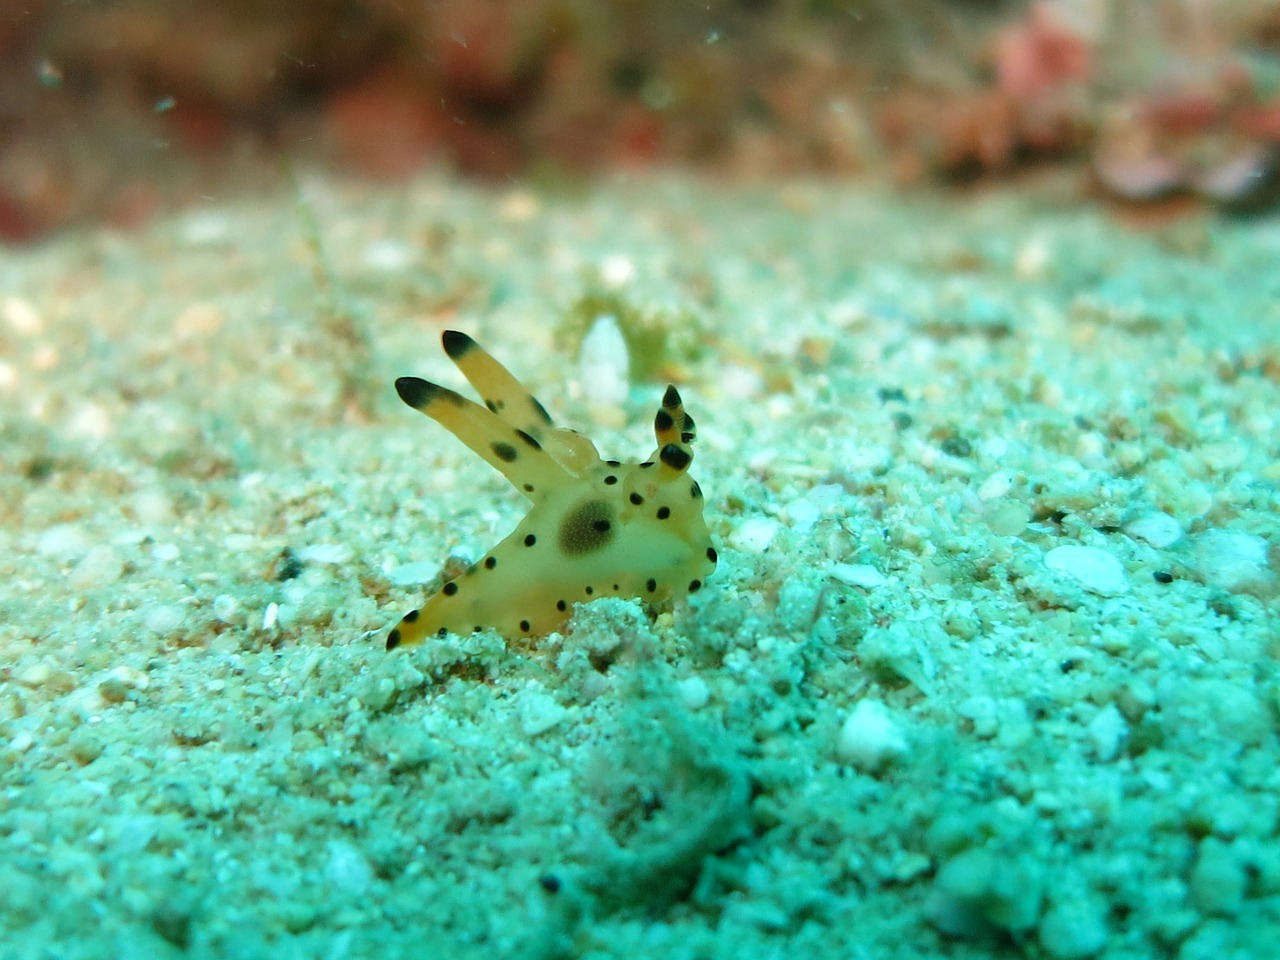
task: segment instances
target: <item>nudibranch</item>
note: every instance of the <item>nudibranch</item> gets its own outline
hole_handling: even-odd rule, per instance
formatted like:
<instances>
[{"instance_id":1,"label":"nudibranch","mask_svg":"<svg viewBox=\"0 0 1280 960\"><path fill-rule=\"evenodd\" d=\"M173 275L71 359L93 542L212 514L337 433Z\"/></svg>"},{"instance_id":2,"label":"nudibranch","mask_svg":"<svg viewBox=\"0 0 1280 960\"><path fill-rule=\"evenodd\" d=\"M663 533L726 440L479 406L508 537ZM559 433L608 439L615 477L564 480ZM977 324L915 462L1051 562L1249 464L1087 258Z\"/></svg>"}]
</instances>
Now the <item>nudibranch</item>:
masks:
<instances>
[{"instance_id":1,"label":"nudibranch","mask_svg":"<svg viewBox=\"0 0 1280 960\"><path fill-rule=\"evenodd\" d=\"M688 474L696 428L674 386L668 386L654 421L658 449L641 463L601 459L592 441L572 429L556 427L544 407L496 360L466 334L448 330L441 335L444 351L485 401L482 406L449 389L415 377L400 377L394 385L402 401L437 421L508 479L533 505L515 530L462 574L448 581L421 607L406 614L387 636L387 649L416 644L431 636L494 629L508 639L542 636L564 626L575 604L604 596L641 599L652 604L699 590L716 565L717 556L704 519L702 490Z\"/></svg>"}]
</instances>

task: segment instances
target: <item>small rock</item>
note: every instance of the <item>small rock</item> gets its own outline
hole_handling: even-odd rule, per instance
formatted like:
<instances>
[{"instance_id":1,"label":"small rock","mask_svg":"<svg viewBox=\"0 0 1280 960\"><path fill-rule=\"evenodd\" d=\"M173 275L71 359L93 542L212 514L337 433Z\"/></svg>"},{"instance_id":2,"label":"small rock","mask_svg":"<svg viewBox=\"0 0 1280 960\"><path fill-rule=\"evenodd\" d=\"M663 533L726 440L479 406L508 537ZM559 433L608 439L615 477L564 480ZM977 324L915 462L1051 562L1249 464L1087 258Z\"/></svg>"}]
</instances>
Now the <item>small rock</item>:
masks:
<instances>
[{"instance_id":1,"label":"small rock","mask_svg":"<svg viewBox=\"0 0 1280 960\"><path fill-rule=\"evenodd\" d=\"M839 733L836 749L837 754L841 760L868 771L874 771L889 761L906 753L907 743L898 723L884 703L873 700L861 700L843 725Z\"/></svg>"},{"instance_id":2,"label":"small rock","mask_svg":"<svg viewBox=\"0 0 1280 960\"><path fill-rule=\"evenodd\" d=\"M626 401L629 390L629 356L626 342L615 317L606 314L597 317L581 343L579 358L579 375L584 397L592 406L608 410L620 408Z\"/></svg>"},{"instance_id":3,"label":"small rock","mask_svg":"<svg viewBox=\"0 0 1280 960\"><path fill-rule=\"evenodd\" d=\"M682 703L689 711L696 711L701 709L709 702L710 694L709 688L705 680L696 675L685 678L676 684L677 692Z\"/></svg>"},{"instance_id":4,"label":"small rock","mask_svg":"<svg viewBox=\"0 0 1280 960\"><path fill-rule=\"evenodd\" d=\"M225 594L220 594L214 598L212 605L213 613L216 619L223 623L231 623L235 620L239 605L238 601L232 596Z\"/></svg>"},{"instance_id":5,"label":"small rock","mask_svg":"<svg viewBox=\"0 0 1280 960\"><path fill-rule=\"evenodd\" d=\"M1128 593L1130 588L1124 567L1113 555L1099 548L1068 544L1051 549L1045 556L1045 564L1051 570L1075 580L1087 591L1103 597L1114 597Z\"/></svg>"},{"instance_id":6,"label":"small rock","mask_svg":"<svg viewBox=\"0 0 1280 960\"><path fill-rule=\"evenodd\" d=\"M57 560L68 560L73 557L83 555L92 545L87 533L79 524L66 523L53 526L40 533L36 539L35 548L39 555Z\"/></svg>"},{"instance_id":7,"label":"small rock","mask_svg":"<svg viewBox=\"0 0 1280 960\"><path fill-rule=\"evenodd\" d=\"M732 547L743 552L758 554L767 550L779 529L780 525L776 520L762 517L746 519L731 531L728 540Z\"/></svg>"},{"instance_id":8,"label":"small rock","mask_svg":"<svg viewBox=\"0 0 1280 960\"><path fill-rule=\"evenodd\" d=\"M42 662L38 662L28 666L20 668L13 673L13 679L22 686L36 688L44 685L52 675L52 671L48 664Z\"/></svg>"},{"instance_id":9,"label":"small rock","mask_svg":"<svg viewBox=\"0 0 1280 960\"><path fill-rule=\"evenodd\" d=\"M1101 762L1109 762L1116 757L1121 743L1127 731L1127 723L1115 705L1108 703L1093 719L1088 725L1087 730L1096 755Z\"/></svg>"},{"instance_id":10,"label":"small rock","mask_svg":"<svg viewBox=\"0 0 1280 960\"><path fill-rule=\"evenodd\" d=\"M1163 549L1170 546L1182 537L1183 533L1181 526L1175 518L1163 512L1150 512L1128 523L1123 528L1129 536L1144 541L1156 549Z\"/></svg>"},{"instance_id":11,"label":"small rock","mask_svg":"<svg viewBox=\"0 0 1280 960\"><path fill-rule=\"evenodd\" d=\"M561 722L569 712L546 693L532 692L524 696L521 706L521 728L527 736L534 737L546 732Z\"/></svg>"},{"instance_id":12,"label":"small rock","mask_svg":"<svg viewBox=\"0 0 1280 960\"><path fill-rule=\"evenodd\" d=\"M340 565L350 560L353 554L352 548L345 544L314 544L299 549L297 553L298 558L307 563L313 563L323 565Z\"/></svg>"},{"instance_id":13,"label":"small rock","mask_svg":"<svg viewBox=\"0 0 1280 960\"><path fill-rule=\"evenodd\" d=\"M1021 534L1031 520L1031 512L1028 506L1019 500L1001 499L991 502L985 513L987 523L992 532L999 536L1015 536Z\"/></svg>"},{"instance_id":14,"label":"small rock","mask_svg":"<svg viewBox=\"0 0 1280 960\"><path fill-rule=\"evenodd\" d=\"M1197 572L1207 584L1232 592L1241 592L1270 578L1267 562L1267 542L1259 536L1241 532L1225 530L1210 530L1195 538L1194 561Z\"/></svg>"},{"instance_id":15,"label":"small rock","mask_svg":"<svg viewBox=\"0 0 1280 960\"><path fill-rule=\"evenodd\" d=\"M386 574L388 580L395 586L417 586L428 583L439 573L440 568L438 563L420 561L401 564Z\"/></svg>"},{"instance_id":16,"label":"small rock","mask_svg":"<svg viewBox=\"0 0 1280 960\"><path fill-rule=\"evenodd\" d=\"M123 562L113 547L105 544L100 544L91 548L79 562L73 567L68 576L68 583L73 587L80 590L111 585L120 579L124 570Z\"/></svg>"},{"instance_id":17,"label":"small rock","mask_svg":"<svg viewBox=\"0 0 1280 960\"><path fill-rule=\"evenodd\" d=\"M1091 897L1080 897L1054 903L1045 913L1039 924L1039 939L1046 952L1056 960L1082 960L1099 952L1106 946L1108 934L1105 912L1102 905Z\"/></svg>"},{"instance_id":18,"label":"small rock","mask_svg":"<svg viewBox=\"0 0 1280 960\"><path fill-rule=\"evenodd\" d=\"M144 617L144 624L148 630L160 635L174 634L183 624L186 617L186 608L179 604L161 604L149 608Z\"/></svg>"},{"instance_id":19,"label":"small rock","mask_svg":"<svg viewBox=\"0 0 1280 960\"><path fill-rule=\"evenodd\" d=\"M979 499L985 502L999 499L1005 497L1012 488L1013 484L1013 479L1010 473L1004 470L998 470L979 485L977 492Z\"/></svg>"},{"instance_id":20,"label":"small rock","mask_svg":"<svg viewBox=\"0 0 1280 960\"><path fill-rule=\"evenodd\" d=\"M888 579L879 571L870 565L835 563L828 570L828 574L834 579L847 585L860 587L866 589L871 589L883 586L888 583Z\"/></svg>"},{"instance_id":21,"label":"small rock","mask_svg":"<svg viewBox=\"0 0 1280 960\"><path fill-rule=\"evenodd\" d=\"M328 844L328 861L325 867L325 877L337 888L349 894L358 896L367 892L374 879L373 870L360 850L345 840L331 840Z\"/></svg>"}]
</instances>

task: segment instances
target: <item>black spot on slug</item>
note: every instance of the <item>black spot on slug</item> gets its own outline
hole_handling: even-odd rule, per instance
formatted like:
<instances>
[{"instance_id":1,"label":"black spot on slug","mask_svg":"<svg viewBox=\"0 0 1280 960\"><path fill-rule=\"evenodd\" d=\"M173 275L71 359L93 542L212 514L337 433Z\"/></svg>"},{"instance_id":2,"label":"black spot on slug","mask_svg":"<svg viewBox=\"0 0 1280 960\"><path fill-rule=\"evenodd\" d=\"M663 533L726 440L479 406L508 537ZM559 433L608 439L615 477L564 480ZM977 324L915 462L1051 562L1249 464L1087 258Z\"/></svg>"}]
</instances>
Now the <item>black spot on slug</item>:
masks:
<instances>
[{"instance_id":1,"label":"black spot on slug","mask_svg":"<svg viewBox=\"0 0 1280 960\"><path fill-rule=\"evenodd\" d=\"M417 621L420 615L420 610L417 609L412 610L403 617L404 622L412 623Z\"/></svg>"},{"instance_id":2,"label":"black spot on slug","mask_svg":"<svg viewBox=\"0 0 1280 960\"><path fill-rule=\"evenodd\" d=\"M490 445L493 452L500 460L509 463L515 461L518 456L516 448L510 444L500 441L496 441Z\"/></svg>"},{"instance_id":3,"label":"black spot on slug","mask_svg":"<svg viewBox=\"0 0 1280 960\"><path fill-rule=\"evenodd\" d=\"M670 516L670 511L669 507L663 506L657 510L656 515L657 519L664 520Z\"/></svg>"},{"instance_id":4,"label":"black spot on slug","mask_svg":"<svg viewBox=\"0 0 1280 960\"><path fill-rule=\"evenodd\" d=\"M531 547L535 545L536 541L536 536L533 534L528 534L524 539L524 545L527 547Z\"/></svg>"},{"instance_id":5,"label":"black spot on slug","mask_svg":"<svg viewBox=\"0 0 1280 960\"><path fill-rule=\"evenodd\" d=\"M706 551L706 555L709 561L714 564L717 563L718 557L717 551L712 547L709 546Z\"/></svg>"},{"instance_id":6,"label":"black spot on slug","mask_svg":"<svg viewBox=\"0 0 1280 960\"><path fill-rule=\"evenodd\" d=\"M526 633L530 631L531 627L530 621L526 620L520 620L519 627L521 631Z\"/></svg>"},{"instance_id":7,"label":"black spot on slug","mask_svg":"<svg viewBox=\"0 0 1280 960\"><path fill-rule=\"evenodd\" d=\"M484 564L485 568L491 570L495 568L497 564L497 560L496 557L490 556L484 560Z\"/></svg>"},{"instance_id":8,"label":"black spot on slug","mask_svg":"<svg viewBox=\"0 0 1280 960\"><path fill-rule=\"evenodd\" d=\"M660 459L663 464L678 471L682 471L687 468L692 459L691 454L676 444L667 444L660 452Z\"/></svg>"},{"instance_id":9,"label":"black spot on slug","mask_svg":"<svg viewBox=\"0 0 1280 960\"><path fill-rule=\"evenodd\" d=\"M587 595L591 595L595 592L592 586L589 585L585 587L584 592Z\"/></svg>"},{"instance_id":10,"label":"black spot on slug","mask_svg":"<svg viewBox=\"0 0 1280 960\"><path fill-rule=\"evenodd\" d=\"M633 505L641 505L644 501L643 496L636 492L632 492L629 497L630 501Z\"/></svg>"},{"instance_id":11,"label":"black spot on slug","mask_svg":"<svg viewBox=\"0 0 1280 960\"><path fill-rule=\"evenodd\" d=\"M694 499L700 499L703 495L700 486L696 481L692 481L691 488L691 497Z\"/></svg>"},{"instance_id":12,"label":"black spot on slug","mask_svg":"<svg viewBox=\"0 0 1280 960\"><path fill-rule=\"evenodd\" d=\"M456 582L450 581L441 588L441 592L446 596L452 596L457 594L459 588Z\"/></svg>"},{"instance_id":13,"label":"black spot on slug","mask_svg":"<svg viewBox=\"0 0 1280 960\"><path fill-rule=\"evenodd\" d=\"M688 585L688 593L694 593L698 591L702 585L702 582L698 579L692 579Z\"/></svg>"},{"instance_id":14,"label":"black spot on slug","mask_svg":"<svg viewBox=\"0 0 1280 960\"><path fill-rule=\"evenodd\" d=\"M604 483L607 485L612 485L617 484L618 480L617 476L613 475L609 475L604 478Z\"/></svg>"},{"instance_id":15,"label":"black spot on slug","mask_svg":"<svg viewBox=\"0 0 1280 960\"><path fill-rule=\"evenodd\" d=\"M616 534L613 525L613 508L606 500L590 499L581 503L567 514L559 529L557 541L560 551L569 556L581 556L598 551L610 543Z\"/></svg>"},{"instance_id":16,"label":"black spot on slug","mask_svg":"<svg viewBox=\"0 0 1280 960\"><path fill-rule=\"evenodd\" d=\"M647 592L652 593L656 591L657 584L655 579L651 578L647 580L646 585Z\"/></svg>"},{"instance_id":17,"label":"black spot on slug","mask_svg":"<svg viewBox=\"0 0 1280 960\"><path fill-rule=\"evenodd\" d=\"M389 651L398 647L401 641L401 632L397 629L392 629L387 637L386 648Z\"/></svg>"},{"instance_id":18,"label":"black spot on slug","mask_svg":"<svg viewBox=\"0 0 1280 960\"><path fill-rule=\"evenodd\" d=\"M565 600L562 599L557 601L556 607L558 611L564 612L567 608L567 604Z\"/></svg>"},{"instance_id":19,"label":"black spot on slug","mask_svg":"<svg viewBox=\"0 0 1280 960\"><path fill-rule=\"evenodd\" d=\"M533 449L541 449L541 445L536 439L526 432L522 430L517 430L516 432L517 436Z\"/></svg>"}]
</instances>

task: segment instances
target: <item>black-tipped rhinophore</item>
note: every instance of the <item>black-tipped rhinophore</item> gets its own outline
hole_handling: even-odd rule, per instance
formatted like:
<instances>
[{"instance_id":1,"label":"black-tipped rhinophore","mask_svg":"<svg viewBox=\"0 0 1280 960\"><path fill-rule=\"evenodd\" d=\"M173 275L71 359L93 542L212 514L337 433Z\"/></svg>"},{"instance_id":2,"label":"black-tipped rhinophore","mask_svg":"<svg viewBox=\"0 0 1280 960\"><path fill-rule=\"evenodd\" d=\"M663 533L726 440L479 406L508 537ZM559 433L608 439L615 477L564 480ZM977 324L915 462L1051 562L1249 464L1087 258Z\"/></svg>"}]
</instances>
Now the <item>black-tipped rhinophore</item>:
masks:
<instances>
[{"instance_id":1,"label":"black-tipped rhinophore","mask_svg":"<svg viewBox=\"0 0 1280 960\"><path fill-rule=\"evenodd\" d=\"M416 409L421 409L429 404L438 389L434 384L419 378L406 376L398 378L395 382L395 388L402 401Z\"/></svg>"},{"instance_id":2,"label":"black-tipped rhinophore","mask_svg":"<svg viewBox=\"0 0 1280 960\"><path fill-rule=\"evenodd\" d=\"M457 361L477 346L476 342L468 335L459 331L447 330L442 333L442 344L446 353L452 360Z\"/></svg>"}]
</instances>

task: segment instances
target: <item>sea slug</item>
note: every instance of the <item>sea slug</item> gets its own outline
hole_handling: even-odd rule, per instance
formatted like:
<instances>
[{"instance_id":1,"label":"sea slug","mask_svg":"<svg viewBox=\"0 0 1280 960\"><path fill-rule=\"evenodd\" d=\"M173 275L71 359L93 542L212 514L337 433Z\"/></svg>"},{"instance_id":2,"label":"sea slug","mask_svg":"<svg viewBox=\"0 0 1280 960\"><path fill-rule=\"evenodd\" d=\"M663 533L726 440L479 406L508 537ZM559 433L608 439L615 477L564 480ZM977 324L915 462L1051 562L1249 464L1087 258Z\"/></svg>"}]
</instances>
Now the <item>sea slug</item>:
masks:
<instances>
[{"instance_id":1,"label":"sea slug","mask_svg":"<svg viewBox=\"0 0 1280 960\"><path fill-rule=\"evenodd\" d=\"M416 644L431 636L494 629L508 639L542 636L564 626L575 604L604 596L641 599L652 604L699 590L716 565L717 556L704 519L702 490L688 474L696 428L674 386L668 386L654 421L657 449L644 463L604 461L588 438L571 429L555 427L544 407L499 363L466 334L447 330L442 337L443 349L485 401L482 406L449 389L415 377L400 377L394 385L403 402L436 420L503 475L533 504L528 514L511 534L455 579L448 580L432 598L403 617L387 636L387 649Z\"/></svg>"}]
</instances>

